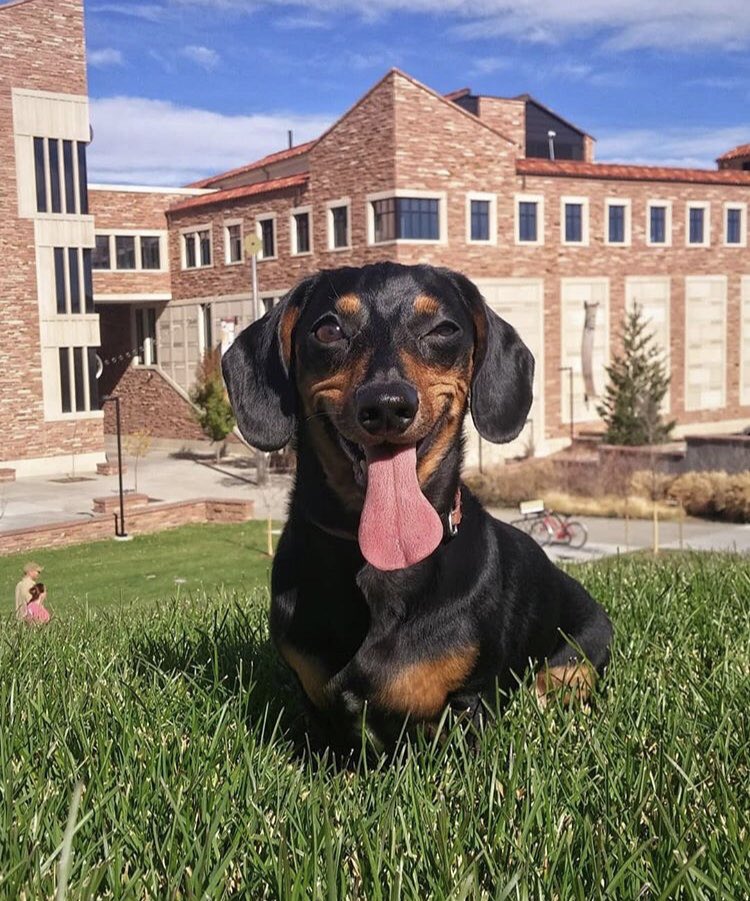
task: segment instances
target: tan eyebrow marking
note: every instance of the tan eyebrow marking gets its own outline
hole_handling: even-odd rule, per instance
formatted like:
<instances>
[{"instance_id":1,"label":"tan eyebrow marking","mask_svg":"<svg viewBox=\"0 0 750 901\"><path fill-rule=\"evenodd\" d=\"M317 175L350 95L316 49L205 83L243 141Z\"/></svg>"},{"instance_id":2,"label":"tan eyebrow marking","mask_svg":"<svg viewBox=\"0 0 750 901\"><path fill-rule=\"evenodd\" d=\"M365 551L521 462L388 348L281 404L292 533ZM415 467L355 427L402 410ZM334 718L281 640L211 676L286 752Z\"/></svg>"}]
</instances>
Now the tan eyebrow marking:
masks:
<instances>
[{"instance_id":1,"label":"tan eyebrow marking","mask_svg":"<svg viewBox=\"0 0 750 901\"><path fill-rule=\"evenodd\" d=\"M349 294L339 297L335 304L337 311L343 315L353 315L359 312L362 306L360 298L353 294Z\"/></svg>"},{"instance_id":2,"label":"tan eyebrow marking","mask_svg":"<svg viewBox=\"0 0 750 901\"><path fill-rule=\"evenodd\" d=\"M418 314L427 315L431 315L435 314L439 311L440 307L438 300L431 296L427 295L418 295L414 302L414 312Z\"/></svg>"}]
</instances>

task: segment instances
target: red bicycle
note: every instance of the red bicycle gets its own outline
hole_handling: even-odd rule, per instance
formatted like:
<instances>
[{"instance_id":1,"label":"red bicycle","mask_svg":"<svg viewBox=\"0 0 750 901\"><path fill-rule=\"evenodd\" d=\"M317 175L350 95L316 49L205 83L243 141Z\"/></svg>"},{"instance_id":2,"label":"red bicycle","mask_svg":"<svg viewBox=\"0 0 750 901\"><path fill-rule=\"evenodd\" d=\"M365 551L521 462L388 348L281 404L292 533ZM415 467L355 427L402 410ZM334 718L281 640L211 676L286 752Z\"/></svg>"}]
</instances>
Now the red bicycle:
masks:
<instances>
[{"instance_id":1,"label":"red bicycle","mask_svg":"<svg viewBox=\"0 0 750 901\"><path fill-rule=\"evenodd\" d=\"M565 515L545 509L534 517L533 521L528 525L528 534L542 546L552 543L568 545L573 548L580 548L584 546L588 537L588 533L584 524Z\"/></svg>"}]
</instances>

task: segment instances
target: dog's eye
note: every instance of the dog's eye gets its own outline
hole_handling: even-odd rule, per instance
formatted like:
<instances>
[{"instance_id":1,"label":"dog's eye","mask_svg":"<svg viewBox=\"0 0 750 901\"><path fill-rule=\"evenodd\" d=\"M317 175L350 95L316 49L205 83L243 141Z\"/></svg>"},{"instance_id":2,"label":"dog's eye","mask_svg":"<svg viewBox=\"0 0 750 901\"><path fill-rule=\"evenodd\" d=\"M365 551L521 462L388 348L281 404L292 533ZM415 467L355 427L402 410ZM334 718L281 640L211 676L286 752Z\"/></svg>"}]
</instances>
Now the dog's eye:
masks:
<instances>
[{"instance_id":1,"label":"dog's eye","mask_svg":"<svg viewBox=\"0 0 750 901\"><path fill-rule=\"evenodd\" d=\"M329 344L334 343L345 337L342 329L338 322L333 319L327 319L317 325L314 331L314 334L317 340L324 344Z\"/></svg>"},{"instance_id":2,"label":"dog's eye","mask_svg":"<svg viewBox=\"0 0 750 901\"><path fill-rule=\"evenodd\" d=\"M449 320L445 320L440 323L428 333L427 337L447 338L455 334L459 331L459 327L456 324Z\"/></svg>"}]
</instances>

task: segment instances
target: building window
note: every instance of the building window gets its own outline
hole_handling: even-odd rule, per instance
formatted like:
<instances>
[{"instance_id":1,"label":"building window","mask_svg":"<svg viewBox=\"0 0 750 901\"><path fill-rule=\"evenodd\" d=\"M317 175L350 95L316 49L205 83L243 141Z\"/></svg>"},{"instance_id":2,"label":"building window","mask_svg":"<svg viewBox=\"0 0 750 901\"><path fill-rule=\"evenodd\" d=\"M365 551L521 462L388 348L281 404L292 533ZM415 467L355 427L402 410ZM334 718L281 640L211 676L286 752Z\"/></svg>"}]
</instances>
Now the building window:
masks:
<instances>
[{"instance_id":1,"label":"building window","mask_svg":"<svg viewBox=\"0 0 750 901\"><path fill-rule=\"evenodd\" d=\"M99 409L99 403L96 379L96 348L76 347L58 347L61 413L86 412Z\"/></svg>"},{"instance_id":2,"label":"building window","mask_svg":"<svg viewBox=\"0 0 750 901\"><path fill-rule=\"evenodd\" d=\"M107 270L111 269L110 247L110 235L95 235L95 247L92 256L92 268L98 270Z\"/></svg>"},{"instance_id":3,"label":"building window","mask_svg":"<svg viewBox=\"0 0 750 901\"><path fill-rule=\"evenodd\" d=\"M470 200L470 240L483 242L490 240L490 202L487 200Z\"/></svg>"},{"instance_id":4,"label":"building window","mask_svg":"<svg viewBox=\"0 0 750 901\"><path fill-rule=\"evenodd\" d=\"M195 243L195 234L187 234L183 236L185 255L185 268L195 268L197 264L196 248Z\"/></svg>"},{"instance_id":5,"label":"building window","mask_svg":"<svg viewBox=\"0 0 750 901\"><path fill-rule=\"evenodd\" d=\"M656 245L668 243L668 209L666 205L656 204L649 205L649 243Z\"/></svg>"},{"instance_id":6,"label":"building window","mask_svg":"<svg viewBox=\"0 0 750 901\"><path fill-rule=\"evenodd\" d=\"M135 321L137 356L135 362L141 365L156 365L158 361L156 321L156 309L152 307L135 307Z\"/></svg>"},{"instance_id":7,"label":"building window","mask_svg":"<svg viewBox=\"0 0 750 901\"><path fill-rule=\"evenodd\" d=\"M727 245L740 246L745 246L746 242L746 228L745 224L746 206L742 204L733 205L725 204L725 242Z\"/></svg>"},{"instance_id":8,"label":"building window","mask_svg":"<svg viewBox=\"0 0 750 901\"><path fill-rule=\"evenodd\" d=\"M225 226L225 262L228 264L242 262L242 228L241 224L237 223Z\"/></svg>"},{"instance_id":9,"label":"building window","mask_svg":"<svg viewBox=\"0 0 750 901\"><path fill-rule=\"evenodd\" d=\"M280 302L281 298L280 296L273 295L271 296L266 296L261 298L261 301L264 315L268 313Z\"/></svg>"},{"instance_id":10,"label":"building window","mask_svg":"<svg viewBox=\"0 0 750 901\"><path fill-rule=\"evenodd\" d=\"M577 202L575 203L565 203L564 208L564 234L566 243L582 243L583 239L583 205Z\"/></svg>"},{"instance_id":11,"label":"building window","mask_svg":"<svg viewBox=\"0 0 750 901\"><path fill-rule=\"evenodd\" d=\"M210 234L209 230L202 230L198 232L198 238L200 250L200 265L203 267L211 265L211 247Z\"/></svg>"},{"instance_id":12,"label":"building window","mask_svg":"<svg viewBox=\"0 0 750 901\"><path fill-rule=\"evenodd\" d=\"M608 207L608 243L613 244L624 244L626 241L626 206L623 204L610 204Z\"/></svg>"},{"instance_id":13,"label":"building window","mask_svg":"<svg viewBox=\"0 0 750 901\"><path fill-rule=\"evenodd\" d=\"M702 245L704 242L704 229L705 225L704 220L705 212L703 208L693 207L689 207L689 243Z\"/></svg>"},{"instance_id":14,"label":"building window","mask_svg":"<svg viewBox=\"0 0 750 901\"><path fill-rule=\"evenodd\" d=\"M59 315L77 315L94 312L92 279L91 272L91 249L84 249L79 254L79 248L67 248L67 255L64 248L54 247L53 252L55 288L55 307Z\"/></svg>"},{"instance_id":15,"label":"building window","mask_svg":"<svg viewBox=\"0 0 750 901\"><path fill-rule=\"evenodd\" d=\"M292 214L292 254L304 254L311 252L310 223L310 215L309 211L300 211Z\"/></svg>"},{"instance_id":16,"label":"building window","mask_svg":"<svg viewBox=\"0 0 750 901\"><path fill-rule=\"evenodd\" d=\"M64 248L59 247L55 247L53 252L55 277L56 309L58 314L63 315L67 314L66 282L65 269L65 259Z\"/></svg>"},{"instance_id":17,"label":"building window","mask_svg":"<svg viewBox=\"0 0 750 901\"><path fill-rule=\"evenodd\" d=\"M397 240L440 241L440 200L431 198L391 197L372 201L372 206L374 221L374 243Z\"/></svg>"},{"instance_id":18,"label":"building window","mask_svg":"<svg viewBox=\"0 0 750 901\"><path fill-rule=\"evenodd\" d=\"M58 213L62 213L60 183L59 148L58 141L50 139L48 145L50 184L51 212Z\"/></svg>"},{"instance_id":19,"label":"building window","mask_svg":"<svg viewBox=\"0 0 750 901\"><path fill-rule=\"evenodd\" d=\"M275 217L269 217L257 220L257 227L262 243L261 259L272 259L276 257Z\"/></svg>"},{"instance_id":20,"label":"building window","mask_svg":"<svg viewBox=\"0 0 750 901\"><path fill-rule=\"evenodd\" d=\"M75 179L73 163L73 142L69 140L63 140L63 168L65 188L66 213L71 214L76 214L75 183Z\"/></svg>"},{"instance_id":21,"label":"building window","mask_svg":"<svg viewBox=\"0 0 750 901\"><path fill-rule=\"evenodd\" d=\"M34 161L36 190L37 212L47 212L47 206L46 171L45 156L45 142L43 138L37 137L33 138L34 150Z\"/></svg>"},{"instance_id":22,"label":"building window","mask_svg":"<svg viewBox=\"0 0 750 901\"><path fill-rule=\"evenodd\" d=\"M116 268L119 270L131 270L136 268L136 260L135 237L129 236L117 235L115 238L115 250Z\"/></svg>"},{"instance_id":23,"label":"building window","mask_svg":"<svg viewBox=\"0 0 750 901\"><path fill-rule=\"evenodd\" d=\"M160 255L160 238L157 236L140 236L141 264L141 269L158 270L161 268Z\"/></svg>"},{"instance_id":24,"label":"building window","mask_svg":"<svg viewBox=\"0 0 750 901\"><path fill-rule=\"evenodd\" d=\"M79 270L79 257L77 248L68 248L68 274L69 278L70 312L73 314L80 314L81 310L81 282Z\"/></svg>"},{"instance_id":25,"label":"building window","mask_svg":"<svg viewBox=\"0 0 750 901\"><path fill-rule=\"evenodd\" d=\"M211 233L210 228L201 228L183 233L183 246L184 250L183 263L183 268L197 268L212 266Z\"/></svg>"},{"instance_id":26,"label":"building window","mask_svg":"<svg viewBox=\"0 0 750 901\"><path fill-rule=\"evenodd\" d=\"M329 208L329 249L342 249L350 247L349 226L349 204L336 205Z\"/></svg>"},{"instance_id":27,"label":"building window","mask_svg":"<svg viewBox=\"0 0 750 901\"><path fill-rule=\"evenodd\" d=\"M86 175L85 144L68 140L60 140L53 138L33 137L34 165L37 212L43 212L75 214L88 214L88 200ZM78 180L79 199L76 204L76 176Z\"/></svg>"},{"instance_id":28,"label":"building window","mask_svg":"<svg viewBox=\"0 0 750 901\"><path fill-rule=\"evenodd\" d=\"M538 234L538 201L519 201L518 206L518 238L519 242L537 243L539 239Z\"/></svg>"},{"instance_id":29,"label":"building window","mask_svg":"<svg viewBox=\"0 0 750 901\"><path fill-rule=\"evenodd\" d=\"M88 315L94 313L93 285L92 270L92 250L88 248L83 248L83 277L84 291L85 311Z\"/></svg>"},{"instance_id":30,"label":"building window","mask_svg":"<svg viewBox=\"0 0 750 901\"><path fill-rule=\"evenodd\" d=\"M88 189L87 178L86 144L81 142L77 142L78 176L80 203L80 213L86 216L89 212Z\"/></svg>"},{"instance_id":31,"label":"building window","mask_svg":"<svg viewBox=\"0 0 750 901\"><path fill-rule=\"evenodd\" d=\"M201 318L200 323L199 339L200 351L201 357L213 349L214 340L213 335L213 318L212 303L200 304L200 314Z\"/></svg>"}]
</instances>

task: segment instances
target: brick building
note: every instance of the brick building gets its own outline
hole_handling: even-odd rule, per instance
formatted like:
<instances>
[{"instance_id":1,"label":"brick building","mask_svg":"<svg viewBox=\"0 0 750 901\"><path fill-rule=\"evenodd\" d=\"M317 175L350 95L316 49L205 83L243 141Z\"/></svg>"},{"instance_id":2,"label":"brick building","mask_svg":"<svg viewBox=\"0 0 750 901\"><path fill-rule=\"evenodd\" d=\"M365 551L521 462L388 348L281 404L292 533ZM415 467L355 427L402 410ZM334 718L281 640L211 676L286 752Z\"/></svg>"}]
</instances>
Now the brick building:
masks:
<instances>
[{"instance_id":1,"label":"brick building","mask_svg":"<svg viewBox=\"0 0 750 901\"><path fill-rule=\"evenodd\" d=\"M747 206L750 195L750 146L724 153L715 170L597 164L593 138L528 95L514 98L476 96L467 88L443 96L393 69L318 139L180 189L90 185L90 214L76 198L62 213L67 183L59 173L58 212L39 211L34 170L35 147L50 165L50 135L57 144L58 171L63 174L67 140L81 160L88 135L80 0L23 0L0 7L0 28L10 18L14 28L0 58L13 87L0 95L1 140L10 143L1 159L17 161L5 177L19 180L18 195L1 195L3 239L22 264L0 276L17 339L0 338L4 403L0 425L15 441L0 452L1 464L28 470L29 442L41 442L45 460L79 449L93 460L101 448L103 415L94 408L91 375L97 345L102 363L99 391L122 396L125 430L147 429L159 437L190 438L198 435L188 398L202 354L246 325L255 314L244 238L257 234L262 246L257 258L260 312L315 269L390 259L405 263L426 262L458 268L478 283L490 304L517 327L537 357L535 401L526 428L514 445L494 449L469 428L469 462L499 458L532 443L540 453L564 445L571 418L569 380L572 375L573 417L579 428L596 423L595 403L584 391L601 391L624 311L634 303L642 304L669 359L672 375L667 411L683 430L735 430L750 421L750 263L747 246ZM64 43L55 48L54 96L35 100L34 115L23 113L30 93L49 91L38 41L50 31ZM74 236L82 267L82 305L73 309L69 255ZM592 331L590 368L583 379L582 337L586 317ZM77 111L68 130L59 130L64 119L52 102ZM77 409L79 381L87 408ZM55 272L64 273L62 302ZM86 181L75 169L74 191Z\"/></svg>"},{"instance_id":2,"label":"brick building","mask_svg":"<svg viewBox=\"0 0 750 901\"><path fill-rule=\"evenodd\" d=\"M18 0L0 5L0 220L2 328L0 334L0 467L14 469L18 475L90 468L103 459L103 422L96 391L96 350L100 344L99 325L93 302L90 253L94 243L94 222L87 205L86 149L90 138L82 7L80 0Z\"/></svg>"},{"instance_id":3,"label":"brick building","mask_svg":"<svg viewBox=\"0 0 750 901\"><path fill-rule=\"evenodd\" d=\"M173 328L170 317L195 310L198 349L206 346L200 335L217 337L222 321L237 319L240 328L252 318L248 261L243 257L243 236L255 232L264 244L258 259L260 297L266 307L303 276L317 269L387 259L405 263L426 262L460 269L479 284L489 303L518 328L537 358L535 401L526 429L514 444L502 449L483 444L469 427L469 463L515 453L531 442L540 453L562 445L569 430L571 367L574 420L578 427L596 424L595 398L587 398L582 369L582 338L587 307L594 326L590 374L595 392L604 390L605 372L626 308L638 302L645 310L668 357L672 375L667 411L684 430L733 430L750 421L750 260L747 247L747 205L750 195L749 148L737 148L721 158L717 171L594 163L594 139L528 96L510 99L474 96L467 88L444 97L394 69L318 139L197 184L211 193L178 201L168 208L172 299L159 321L159 343Z\"/></svg>"}]
</instances>

